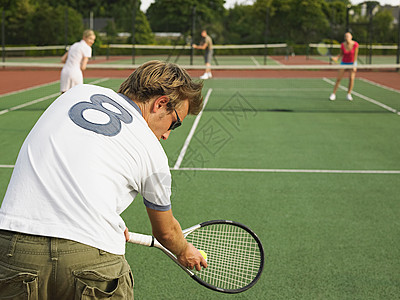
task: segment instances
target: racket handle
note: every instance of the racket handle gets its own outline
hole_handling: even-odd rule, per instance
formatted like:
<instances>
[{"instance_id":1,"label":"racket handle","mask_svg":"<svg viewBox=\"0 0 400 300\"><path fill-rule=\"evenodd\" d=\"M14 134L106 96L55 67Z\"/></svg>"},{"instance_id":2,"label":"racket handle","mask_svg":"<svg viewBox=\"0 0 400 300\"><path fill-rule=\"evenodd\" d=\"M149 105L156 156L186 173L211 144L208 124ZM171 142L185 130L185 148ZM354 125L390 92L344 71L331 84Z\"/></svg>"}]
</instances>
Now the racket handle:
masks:
<instances>
[{"instance_id":1,"label":"racket handle","mask_svg":"<svg viewBox=\"0 0 400 300\"><path fill-rule=\"evenodd\" d=\"M129 238L128 242L145 246L152 247L154 246L154 238L153 236L141 234L137 233L129 232Z\"/></svg>"},{"instance_id":2,"label":"racket handle","mask_svg":"<svg viewBox=\"0 0 400 300\"><path fill-rule=\"evenodd\" d=\"M168 256L187 273L191 276L195 275L194 274L193 272L182 265L180 264L178 260L173 253L172 253L167 249L160 244L153 236L141 234L137 233L129 232L129 238L128 242L135 244L137 244L146 246L151 247L155 247L160 249Z\"/></svg>"}]
</instances>

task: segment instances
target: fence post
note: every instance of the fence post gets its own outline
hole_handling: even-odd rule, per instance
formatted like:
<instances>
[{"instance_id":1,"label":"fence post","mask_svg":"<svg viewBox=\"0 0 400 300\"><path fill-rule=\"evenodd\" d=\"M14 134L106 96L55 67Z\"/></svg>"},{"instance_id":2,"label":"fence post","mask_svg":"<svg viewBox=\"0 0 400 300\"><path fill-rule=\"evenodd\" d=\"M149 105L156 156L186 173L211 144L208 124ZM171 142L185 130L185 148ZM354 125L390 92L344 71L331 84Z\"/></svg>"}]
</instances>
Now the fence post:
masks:
<instances>
[{"instance_id":1,"label":"fence post","mask_svg":"<svg viewBox=\"0 0 400 300\"><path fill-rule=\"evenodd\" d=\"M192 11L192 20L191 37L191 50L190 61L190 65L194 65L193 64L194 49L193 46L194 42L195 26L196 7L197 6L193 6Z\"/></svg>"},{"instance_id":2,"label":"fence post","mask_svg":"<svg viewBox=\"0 0 400 300\"><path fill-rule=\"evenodd\" d=\"M2 41L2 62L5 62L5 12L6 11L2 10L2 23L1 27L2 27L1 31Z\"/></svg>"},{"instance_id":3,"label":"fence post","mask_svg":"<svg viewBox=\"0 0 400 300\"><path fill-rule=\"evenodd\" d=\"M269 7L266 8L265 24L265 28L264 45L264 65L268 64L267 63L268 47L268 30L269 12Z\"/></svg>"},{"instance_id":4,"label":"fence post","mask_svg":"<svg viewBox=\"0 0 400 300\"><path fill-rule=\"evenodd\" d=\"M400 6L399 4L398 17L398 35L397 52L397 56L396 63L399 64L400 62ZM398 72L400 69L398 68L397 69Z\"/></svg>"},{"instance_id":5,"label":"fence post","mask_svg":"<svg viewBox=\"0 0 400 300\"><path fill-rule=\"evenodd\" d=\"M133 0L132 18L132 64L135 64L135 30L136 12L136 7L137 1L135 0Z\"/></svg>"},{"instance_id":6,"label":"fence post","mask_svg":"<svg viewBox=\"0 0 400 300\"><path fill-rule=\"evenodd\" d=\"M66 7L65 10L65 16L64 31L65 37L64 35L65 39L65 50L67 50L68 44L68 7Z\"/></svg>"}]
</instances>

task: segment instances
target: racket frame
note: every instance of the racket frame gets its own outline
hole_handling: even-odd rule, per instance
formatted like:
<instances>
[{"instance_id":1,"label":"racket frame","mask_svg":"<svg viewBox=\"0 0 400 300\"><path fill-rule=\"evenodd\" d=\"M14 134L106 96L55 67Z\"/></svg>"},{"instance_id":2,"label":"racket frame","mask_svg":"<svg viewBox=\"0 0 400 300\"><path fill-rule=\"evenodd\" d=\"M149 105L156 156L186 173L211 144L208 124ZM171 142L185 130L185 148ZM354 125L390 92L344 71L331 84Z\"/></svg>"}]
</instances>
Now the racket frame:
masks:
<instances>
[{"instance_id":1,"label":"racket frame","mask_svg":"<svg viewBox=\"0 0 400 300\"><path fill-rule=\"evenodd\" d=\"M169 257L183 270L193 279L200 284L212 290L219 291L219 292L231 294L243 292L253 286L257 282L260 277L263 270L264 264L264 252L262 244L260 240L256 234L250 229L246 226L240 223L234 221L226 220L213 220L211 221L206 221L183 230L182 231L185 238L191 233L199 228L204 227L209 225L222 224L229 224L237 226L243 229L249 233L254 239L257 243L260 251L260 267L257 274L253 280L247 285L241 288L237 289L224 289L210 284L204 281L200 278L191 270L182 265L178 260L174 254L167 249L153 236L130 232L129 233L130 238L129 238L128 242L135 244L151 247L157 248L161 250Z\"/></svg>"}]
</instances>

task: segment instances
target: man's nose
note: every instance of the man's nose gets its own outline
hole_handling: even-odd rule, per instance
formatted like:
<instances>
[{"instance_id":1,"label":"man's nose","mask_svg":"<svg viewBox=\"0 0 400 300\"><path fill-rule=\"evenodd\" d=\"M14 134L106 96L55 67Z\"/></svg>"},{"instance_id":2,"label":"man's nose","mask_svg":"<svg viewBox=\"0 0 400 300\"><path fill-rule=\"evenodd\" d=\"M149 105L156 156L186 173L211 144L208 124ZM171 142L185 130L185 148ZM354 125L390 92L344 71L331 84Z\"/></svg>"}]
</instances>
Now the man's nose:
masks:
<instances>
[{"instance_id":1,"label":"man's nose","mask_svg":"<svg viewBox=\"0 0 400 300\"><path fill-rule=\"evenodd\" d=\"M168 139L169 136L171 132L170 130L168 131L161 136L162 139L164 140Z\"/></svg>"}]
</instances>

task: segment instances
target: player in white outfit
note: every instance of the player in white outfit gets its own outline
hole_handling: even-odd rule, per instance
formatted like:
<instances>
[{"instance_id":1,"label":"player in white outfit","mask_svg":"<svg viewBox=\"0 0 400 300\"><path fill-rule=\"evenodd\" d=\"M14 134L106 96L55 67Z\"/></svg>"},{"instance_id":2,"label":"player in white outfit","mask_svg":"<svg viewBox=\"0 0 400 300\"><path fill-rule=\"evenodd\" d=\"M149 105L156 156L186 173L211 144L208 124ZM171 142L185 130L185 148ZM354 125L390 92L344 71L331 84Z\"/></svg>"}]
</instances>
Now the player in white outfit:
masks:
<instances>
[{"instance_id":1,"label":"player in white outfit","mask_svg":"<svg viewBox=\"0 0 400 300\"><path fill-rule=\"evenodd\" d=\"M165 247L173 252L186 267L199 269L208 265L199 251L184 238L178 221L173 217L170 200L171 190L171 176L166 155L159 141L168 138L171 131L179 126L187 114L198 114L202 107L201 83L193 82L187 73L175 64L152 61L141 66L121 85L118 93L106 88L90 85L78 85L60 96L43 114L26 139L20 151L0 212L0 298L7 298L20 292L27 293L34 299L69 299L89 295L96 299L112 297L119 299L133 299L133 276L124 256L128 230L120 215L131 203L138 193L142 194L154 235Z\"/></svg>"},{"instance_id":2,"label":"player in white outfit","mask_svg":"<svg viewBox=\"0 0 400 300\"><path fill-rule=\"evenodd\" d=\"M83 83L83 75L82 71L86 70L87 63L89 59L92 55L92 46L96 38L94 32L91 30L85 30L81 41L74 43L64 55L61 59L62 62L65 63L63 67L61 72L60 83L60 91L63 93L71 88L76 85Z\"/></svg>"}]
</instances>

